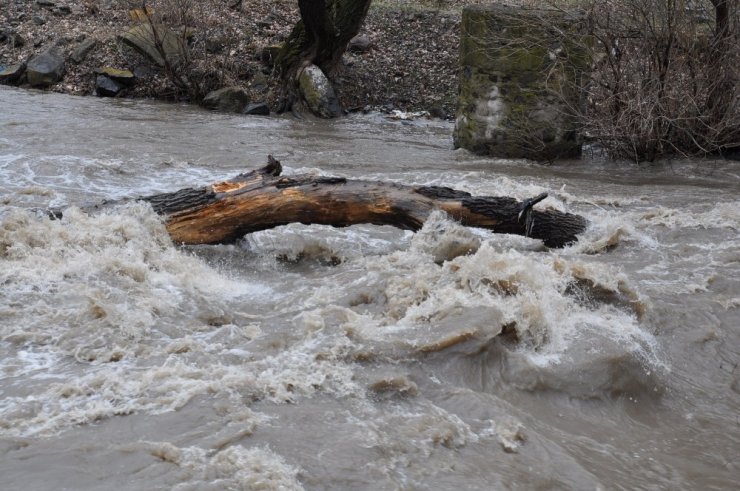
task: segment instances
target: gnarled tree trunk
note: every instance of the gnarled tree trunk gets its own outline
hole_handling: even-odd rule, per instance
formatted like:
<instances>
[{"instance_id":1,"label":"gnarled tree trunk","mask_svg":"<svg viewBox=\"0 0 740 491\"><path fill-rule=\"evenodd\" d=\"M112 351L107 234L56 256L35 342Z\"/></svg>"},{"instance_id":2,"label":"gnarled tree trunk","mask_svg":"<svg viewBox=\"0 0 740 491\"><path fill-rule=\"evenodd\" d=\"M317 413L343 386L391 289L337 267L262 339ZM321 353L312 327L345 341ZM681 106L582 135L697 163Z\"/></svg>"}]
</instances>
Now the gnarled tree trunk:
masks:
<instances>
[{"instance_id":1,"label":"gnarled tree trunk","mask_svg":"<svg viewBox=\"0 0 740 491\"><path fill-rule=\"evenodd\" d=\"M317 66L328 76L333 72L346 49L349 41L359 32L372 0L298 0L301 18L293 29L289 37L278 54L275 63L276 74L284 80L289 106L295 83L295 78L303 67L313 64Z\"/></svg>"},{"instance_id":2,"label":"gnarled tree trunk","mask_svg":"<svg viewBox=\"0 0 740 491\"><path fill-rule=\"evenodd\" d=\"M175 243L192 244L213 244L234 242L249 233L291 223L320 224L342 227L357 224L389 225L408 230L418 230L433 210L442 210L464 225L489 229L495 232L522 235L542 240L548 247L561 247L575 242L588 223L580 216L553 210L533 210L534 205L547 195L520 202L513 198L473 196L466 192L435 186L405 186L396 183L303 175L280 178L281 164L270 157L269 164L264 168L237 176L233 179L199 188L190 188L140 199L149 202L157 213L163 216L169 233Z\"/></svg>"}]
</instances>

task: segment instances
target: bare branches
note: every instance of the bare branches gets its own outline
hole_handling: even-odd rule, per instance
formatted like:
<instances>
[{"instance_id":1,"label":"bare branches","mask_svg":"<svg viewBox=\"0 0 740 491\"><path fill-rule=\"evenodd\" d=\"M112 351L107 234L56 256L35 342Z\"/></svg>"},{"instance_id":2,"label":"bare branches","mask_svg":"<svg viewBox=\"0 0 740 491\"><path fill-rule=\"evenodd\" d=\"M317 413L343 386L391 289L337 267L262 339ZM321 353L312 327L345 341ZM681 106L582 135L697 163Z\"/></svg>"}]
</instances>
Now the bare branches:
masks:
<instances>
[{"instance_id":1,"label":"bare branches","mask_svg":"<svg viewBox=\"0 0 740 491\"><path fill-rule=\"evenodd\" d=\"M737 47L738 25L732 23L729 14L730 4L736 4L738 0L711 0L716 12L715 26L696 8L698 3L681 0L628 0L621 2L604 2L589 0L586 4L590 26L589 33L594 41L589 50L594 61L588 93L588 108L581 114L590 136L608 150L612 157L651 161L666 155L696 155L719 154L740 149L740 94L739 79L740 53Z\"/></svg>"},{"instance_id":2,"label":"bare branches","mask_svg":"<svg viewBox=\"0 0 740 491\"><path fill-rule=\"evenodd\" d=\"M611 157L645 162L672 155L692 156L719 155L740 151L740 11L737 0L584 0L575 3L584 14L585 21L583 36L569 38L588 54L592 66L584 86L586 105L568 107L581 121L587 138L606 150ZM551 89L565 102L574 100L559 85L551 85ZM552 9L573 9L574 2L551 0Z\"/></svg>"},{"instance_id":3,"label":"bare branches","mask_svg":"<svg viewBox=\"0 0 740 491\"><path fill-rule=\"evenodd\" d=\"M199 102L210 91L228 84L232 81L226 79L229 69L233 64L228 55L230 45L236 44L239 34L222 27L217 18L218 12L213 10L211 3L197 0L128 0L133 20L149 27L142 42L151 44L156 55L155 62L167 81L167 92L174 98Z\"/></svg>"}]
</instances>

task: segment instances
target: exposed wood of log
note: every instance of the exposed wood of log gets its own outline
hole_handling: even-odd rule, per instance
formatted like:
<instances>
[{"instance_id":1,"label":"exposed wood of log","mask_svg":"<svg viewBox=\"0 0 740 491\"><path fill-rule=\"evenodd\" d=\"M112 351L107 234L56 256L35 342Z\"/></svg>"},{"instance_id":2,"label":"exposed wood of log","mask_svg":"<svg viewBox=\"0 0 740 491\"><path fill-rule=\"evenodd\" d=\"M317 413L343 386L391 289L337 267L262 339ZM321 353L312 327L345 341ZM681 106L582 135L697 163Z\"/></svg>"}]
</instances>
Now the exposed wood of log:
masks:
<instances>
[{"instance_id":1,"label":"exposed wood of log","mask_svg":"<svg viewBox=\"0 0 740 491\"><path fill-rule=\"evenodd\" d=\"M418 230L433 210L442 210L463 225L488 229L498 233L518 234L542 240L548 247L561 247L577 241L577 237L586 227L587 221L580 216L553 210L534 210L533 206L547 196L543 195L521 202L509 197L473 196L466 192L435 186L408 186L395 183L304 175L281 177L281 164L269 156L269 164L261 169L237 176L233 179L199 188L191 188L139 199L148 201L156 212L164 217L167 229L175 243L192 244L231 243L250 233L291 223L320 224L341 227L358 224L388 225L408 230Z\"/></svg>"}]
</instances>

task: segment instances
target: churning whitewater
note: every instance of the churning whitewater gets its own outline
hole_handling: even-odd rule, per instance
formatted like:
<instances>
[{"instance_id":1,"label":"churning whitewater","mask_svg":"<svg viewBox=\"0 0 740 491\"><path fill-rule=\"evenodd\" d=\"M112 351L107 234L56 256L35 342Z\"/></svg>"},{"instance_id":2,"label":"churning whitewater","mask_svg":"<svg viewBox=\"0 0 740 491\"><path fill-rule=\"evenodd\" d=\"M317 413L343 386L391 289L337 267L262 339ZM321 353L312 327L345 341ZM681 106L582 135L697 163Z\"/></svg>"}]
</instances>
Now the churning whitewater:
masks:
<instances>
[{"instance_id":1,"label":"churning whitewater","mask_svg":"<svg viewBox=\"0 0 740 491\"><path fill-rule=\"evenodd\" d=\"M0 456L3 489L491 489L732 488L739 475L740 415L740 177L734 164L697 162L639 168L592 159L546 167L516 161L486 160L451 149L449 124L435 121L398 122L371 115L327 122L239 117L147 102L93 100L0 88L4 114L0 124ZM172 243L162 222L147 204L133 202L93 214L82 211L90 202L166 191L221 180L261 165L270 152L293 172L455 187L476 194L529 197L545 191L551 194L541 205L582 214L592 223L577 245L553 251L530 239L467 228L437 211L416 234L379 226L331 227L292 225L248 235L235 245L183 247ZM63 219L51 221L42 209L63 208Z\"/></svg>"}]
</instances>

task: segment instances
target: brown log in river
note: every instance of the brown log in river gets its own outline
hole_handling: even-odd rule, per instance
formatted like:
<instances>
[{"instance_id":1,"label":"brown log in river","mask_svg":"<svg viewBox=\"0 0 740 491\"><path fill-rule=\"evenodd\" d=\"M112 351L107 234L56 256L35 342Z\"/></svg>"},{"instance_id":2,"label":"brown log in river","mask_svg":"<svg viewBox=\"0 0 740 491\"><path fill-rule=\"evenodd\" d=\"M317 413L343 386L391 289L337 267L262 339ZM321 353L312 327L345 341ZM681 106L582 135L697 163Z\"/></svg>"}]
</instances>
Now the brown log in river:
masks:
<instances>
[{"instance_id":1,"label":"brown log in river","mask_svg":"<svg viewBox=\"0 0 740 491\"><path fill-rule=\"evenodd\" d=\"M433 210L442 210L465 226L485 228L497 233L516 234L542 240L548 247L561 247L576 242L578 234L585 230L587 222L582 216L551 210L534 210L533 206L547 196L546 194L521 202L513 198L476 196L446 187L428 186L410 186L387 182L303 175L281 177L281 164L270 156L268 165L226 181L199 188L189 188L170 193L138 198L151 204L155 212L163 216L168 231L174 242L182 244L210 244L231 243L250 233L292 223L321 224L342 227L358 224L388 225L407 230L418 230Z\"/></svg>"}]
</instances>

